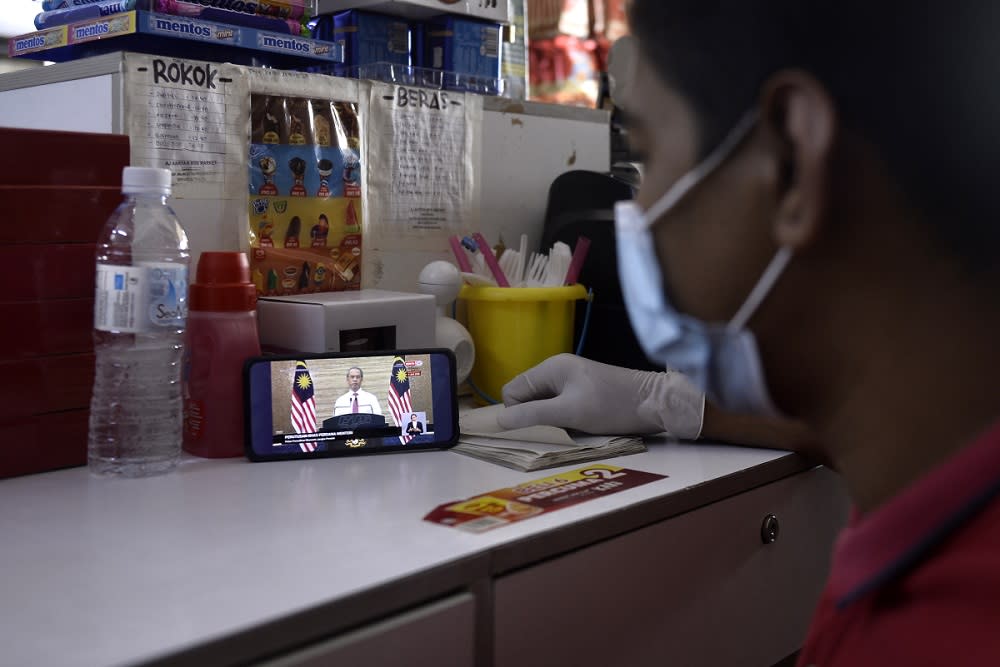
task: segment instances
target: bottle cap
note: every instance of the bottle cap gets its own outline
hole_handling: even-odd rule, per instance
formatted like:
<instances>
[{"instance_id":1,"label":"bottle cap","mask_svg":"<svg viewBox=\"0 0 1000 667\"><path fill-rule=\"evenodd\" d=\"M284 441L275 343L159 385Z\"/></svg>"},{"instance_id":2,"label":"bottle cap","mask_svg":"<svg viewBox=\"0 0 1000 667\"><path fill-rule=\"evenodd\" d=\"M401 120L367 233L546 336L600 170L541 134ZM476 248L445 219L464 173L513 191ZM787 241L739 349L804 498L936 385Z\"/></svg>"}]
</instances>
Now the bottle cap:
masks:
<instances>
[{"instance_id":1,"label":"bottle cap","mask_svg":"<svg viewBox=\"0 0 1000 667\"><path fill-rule=\"evenodd\" d=\"M199 258L195 282L188 287L189 310L198 311L227 312L244 312L256 310L256 289L251 280L249 261L243 252L202 252Z\"/></svg>"},{"instance_id":2,"label":"bottle cap","mask_svg":"<svg viewBox=\"0 0 1000 667\"><path fill-rule=\"evenodd\" d=\"M122 184L122 193L127 194L158 194L166 196L171 195L171 173L168 169L145 167L125 167L123 171Z\"/></svg>"}]
</instances>

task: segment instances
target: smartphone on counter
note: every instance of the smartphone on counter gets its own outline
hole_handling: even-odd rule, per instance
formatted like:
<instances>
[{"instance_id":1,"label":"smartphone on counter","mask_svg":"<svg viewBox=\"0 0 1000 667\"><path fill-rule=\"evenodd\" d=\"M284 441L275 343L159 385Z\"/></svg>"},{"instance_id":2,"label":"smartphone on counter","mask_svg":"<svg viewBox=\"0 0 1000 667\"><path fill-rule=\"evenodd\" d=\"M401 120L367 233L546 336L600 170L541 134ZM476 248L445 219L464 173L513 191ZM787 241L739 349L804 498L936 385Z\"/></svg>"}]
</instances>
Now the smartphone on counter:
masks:
<instances>
[{"instance_id":1,"label":"smartphone on counter","mask_svg":"<svg viewBox=\"0 0 1000 667\"><path fill-rule=\"evenodd\" d=\"M446 348L364 353L308 354L250 358L244 366L245 455L252 461L268 461L449 448L457 442L459 434L455 356Z\"/></svg>"}]
</instances>

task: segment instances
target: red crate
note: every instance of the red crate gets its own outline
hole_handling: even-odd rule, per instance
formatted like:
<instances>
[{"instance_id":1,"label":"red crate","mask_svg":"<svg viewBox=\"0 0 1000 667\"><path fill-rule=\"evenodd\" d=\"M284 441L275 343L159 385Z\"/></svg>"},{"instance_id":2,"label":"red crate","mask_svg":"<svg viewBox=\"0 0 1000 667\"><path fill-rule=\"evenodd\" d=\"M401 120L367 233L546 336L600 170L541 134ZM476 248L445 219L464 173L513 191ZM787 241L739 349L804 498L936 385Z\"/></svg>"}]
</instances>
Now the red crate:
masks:
<instances>
[{"instance_id":1,"label":"red crate","mask_svg":"<svg viewBox=\"0 0 1000 667\"><path fill-rule=\"evenodd\" d=\"M123 168L130 163L130 148L128 136L118 135L0 128L0 143L4 148L4 159L0 161L0 184L23 186L37 185L52 186L91 186L120 187Z\"/></svg>"},{"instance_id":2,"label":"red crate","mask_svg":"<svg viewBox=\"0 0 1000 667\"><path fill-rule=\"evenodd\" d=\"M0 301L28 301L93 297L96 244L73 244L13 245L0 246L0 263L7 277L0 294Z\"/></svg>"},{"instance_id":3,"label":"red crate","mask_svg":"<svg viewBox=\"0 0 1000 667\"><path fill-rule=\"evenodd\" d=\"M0 376L5 379L0 388L0 420L5 420L89 407L94 374L94 354L49 356L13 361L0 362Z\"/></svg>"},{"instance_id":4,"label":"red crate","mask_svg":"<svg viewBox=\"0 0 1000 667\"><path fill-rule=\"evenodd\" d=\"M89 410L75 410L20 418L13 420L0 420L0 479L15 476L55 469L82 465L86 464Z\"/></svg>"},{"instance_id":5,"label":"red crate","mask_svg":"<svg viewBox=\"0 0 1000 667\"><path fill-rule=\"evenodd\" d=\"M122 200L120 186L101 188L75 187L10 186L0 184L0 199L3 203L5 215L0 222L0 244L96 243L108 218Z\"/></svg>"},{"instance_id":6,"label":"red crate","mask_svg":"<svg viewBox=\"0 0 1000 667\"><path fill-rule=\"evenodd\" d=\"M95 258L95 244L109 216L121 200L121 176L131 157L128 136L0 128L0 142L8 159L0 161L0 197L5 213L0 219L0 261L6 281L0 294L0 319L5 325L0 336L0 373L5 380L0 385L0 478L86 463L87 425L94 367L92 335Z\"/></svg>"},{"instance_id":7,"label":"red crate","mask_svg":"<svg viewBox=\"0 0 1000 667\"><path fill-rule=\"evenodd\" d=\"M0 361L89 352L93 351L93 316L94 300L92 296L85 299L67 299L27 302L0 303L0 321L10 325L0 328Z\"/></svg>"}]
</instances>

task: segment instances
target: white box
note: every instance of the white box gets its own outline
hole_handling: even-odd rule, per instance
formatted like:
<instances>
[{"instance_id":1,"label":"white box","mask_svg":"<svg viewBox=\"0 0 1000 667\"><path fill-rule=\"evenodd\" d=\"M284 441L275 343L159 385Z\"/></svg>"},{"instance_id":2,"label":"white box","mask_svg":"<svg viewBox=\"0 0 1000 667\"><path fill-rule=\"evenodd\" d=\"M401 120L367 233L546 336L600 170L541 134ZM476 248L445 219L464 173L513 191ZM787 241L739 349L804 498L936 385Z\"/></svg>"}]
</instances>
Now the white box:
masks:
<instances>
[{"instance_id":1,"label":"white box","mask_svg":"<svg viewBox=\"0 0 1000 667\"><path fill-rule=\"evenodd\" d=\"M436 302L432 295L374 290L322 293L280 297L262 297L258 299L257 308L261 345L266 351L322 353L331 352L356 352L435 347Z\"/></svg>"},{"instance_id":2,"label":"white box","mask_svg":"<svg viewBox=\"0 0 1000 667\"><path fill-rule=\"evenodd\" d=\"M411 19L422 19L441 14L457 14L502 23L509 23L509 13L508 0L317 0L317 14L329 14L350 9L370 10Z\"/></svg>"}]
</instances>

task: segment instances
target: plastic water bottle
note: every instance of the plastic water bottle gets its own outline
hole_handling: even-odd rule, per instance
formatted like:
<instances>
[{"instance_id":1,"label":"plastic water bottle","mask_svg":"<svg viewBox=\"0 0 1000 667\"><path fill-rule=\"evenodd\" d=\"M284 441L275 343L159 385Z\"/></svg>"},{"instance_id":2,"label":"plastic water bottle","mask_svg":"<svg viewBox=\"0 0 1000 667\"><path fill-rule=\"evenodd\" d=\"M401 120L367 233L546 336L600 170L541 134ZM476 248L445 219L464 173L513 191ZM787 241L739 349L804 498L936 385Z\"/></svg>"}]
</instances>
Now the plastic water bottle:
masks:
<instances>
[{"instance_id":1,"label":"plastic water bottle","mask_svg":"<svg viewBox=\"0 0 1000 667\"><path fill-rule=\"evenodd\" d=\"M168 472L176 466L182 447L182 400L180 379L187 308L189 253L187 235L166 200L171 192L171 174L167 169L125 167L123 174L124 200L106 224L97 248L94 337L96 357L95 377L90 412L88 459L91 471L97 474L138 477Z\"/></svg>"}]
</instances>

